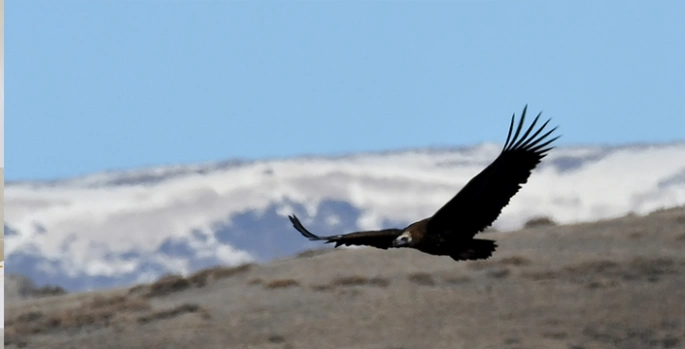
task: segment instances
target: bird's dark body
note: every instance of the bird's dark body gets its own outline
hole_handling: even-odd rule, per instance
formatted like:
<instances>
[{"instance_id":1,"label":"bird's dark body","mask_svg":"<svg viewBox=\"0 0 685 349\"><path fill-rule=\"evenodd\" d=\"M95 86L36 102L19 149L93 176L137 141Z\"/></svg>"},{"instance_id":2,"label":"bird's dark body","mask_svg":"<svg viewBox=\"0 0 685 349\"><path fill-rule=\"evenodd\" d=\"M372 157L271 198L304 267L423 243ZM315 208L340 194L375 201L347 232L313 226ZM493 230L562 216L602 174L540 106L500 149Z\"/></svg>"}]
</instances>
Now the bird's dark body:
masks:
<instances>
[{"instance_id":1,"label":"bird's dark body","mask_svg":"<svg viewBox=\"0 0 685 349\"><path fill-rule=\"evenodd\" d=\"M382 249L408 247L431 255L448 256L455 260L472 260L489 258L498 246L493 240L474 239L475 235L491 225L511 199L527 181L532 171L553 147L548 147L557 137L543 142L556 128L538 137L549 120L528 138L540 116L540 113L519 140L518 136L523 127L527 106L523 111L521 119L515 134L511 137L514 124L514 115L512 118L508 136L503 149L498 158L470 181L448 202L432 216L415 222L402 229L390 229L356 232L347 234L321 237L313 234L306 229L295 216L289 216L294 228L311 240L320 240L330 243L335 243L335 247L343 245L355 245L370 246Z\"/></svg>"}]
</instances>

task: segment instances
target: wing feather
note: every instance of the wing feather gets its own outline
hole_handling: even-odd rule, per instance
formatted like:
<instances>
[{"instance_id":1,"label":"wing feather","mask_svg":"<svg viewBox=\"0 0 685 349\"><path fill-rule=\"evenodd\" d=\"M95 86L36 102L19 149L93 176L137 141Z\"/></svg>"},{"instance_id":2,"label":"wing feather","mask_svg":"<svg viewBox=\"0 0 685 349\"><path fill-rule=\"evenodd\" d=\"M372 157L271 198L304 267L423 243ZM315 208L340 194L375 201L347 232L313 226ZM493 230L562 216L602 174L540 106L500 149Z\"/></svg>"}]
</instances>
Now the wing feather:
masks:
<instances>
[{"instance_id":1,"label":"wing feather","mask_svg":"<svg viewBox=\"0 0 685 349\"><path fill-rule=\"evenodd\" d=\"M428 224L427 230L428 234L437 234L449 239L469 239L492 224L499 216L502 210L526 182L535 168L553 147L548 146L560 136L545 141L557 128L552 129L538 137L550 120L548 120L530 136L542 113L539 113L520 139L518 137L522 130L527 109L527 104L523 110L519 124L513 137L511 137L514 126L514 114L511 121L507 138L500 154L497 159L472 179L447 203L432 216Z\"/></svg>"},{"instance_id":2,"label":"wing feather","mask_svg":"<svg viewBox=\"0 0 685 349\"><path fill-rule=\"evenodd\" d=\"M364 246L370 246L382 249L387 249L392 247L392 241L403 232L399 229L390 229L370 231L362 231L339 235L325 236L318 236L310 232L304 227L296 216L292 215L293 216L288 216L295 229L305 237L312 241L325 241L325 243L331 243L335 242L335 247L343 245L349 246L353 245Z\"/></svg>"}]
</instances>

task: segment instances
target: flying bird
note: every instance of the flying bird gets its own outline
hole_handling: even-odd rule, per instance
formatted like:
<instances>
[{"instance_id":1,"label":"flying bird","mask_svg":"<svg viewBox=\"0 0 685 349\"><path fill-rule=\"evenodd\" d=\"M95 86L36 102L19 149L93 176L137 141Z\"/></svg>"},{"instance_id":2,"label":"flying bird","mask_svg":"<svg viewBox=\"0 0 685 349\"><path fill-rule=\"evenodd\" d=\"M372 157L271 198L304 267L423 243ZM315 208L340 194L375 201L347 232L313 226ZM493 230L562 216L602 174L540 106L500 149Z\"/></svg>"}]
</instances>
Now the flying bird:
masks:
<instances>
[{"instance_id":1,"label":"flying bird","mask_svg":"<svg viewBox=\"0 0 685 349\"><path fill-rule=\"evenodd\" d=\"M402 229L395 228L379 230L352 232L347 234L328 236L317 236L306 229L295 215L288 216L294 228L309 240L335 243L335 247L346 245L372 246L379 249L398 248L412 248L428 254L439 256L448 256L456 261L486 259L490 257L497 247L494 241L474 238L475 235L488 227L494 222L511 199L527 181L531 173L553 147L549 145L560 136L545 140L556 130L557 126L538 137L550 121L548 120L534 132L534 128L542 113L540 112L520 138L527 110L527 104L523 110L520 120L513 136L515 113L512 117L508 135L502 150L494 161L466 184L458 193L432 216L415 222Z\"/></svg>"}]
</instances>

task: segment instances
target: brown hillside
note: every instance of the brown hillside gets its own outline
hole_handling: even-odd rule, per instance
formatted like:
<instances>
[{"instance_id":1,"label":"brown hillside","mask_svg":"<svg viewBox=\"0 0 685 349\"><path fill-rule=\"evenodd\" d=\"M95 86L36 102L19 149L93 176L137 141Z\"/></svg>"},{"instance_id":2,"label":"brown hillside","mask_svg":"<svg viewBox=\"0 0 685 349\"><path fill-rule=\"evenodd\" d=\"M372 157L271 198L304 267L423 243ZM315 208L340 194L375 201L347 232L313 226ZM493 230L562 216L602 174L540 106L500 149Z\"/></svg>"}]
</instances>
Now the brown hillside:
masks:
<instances>
[{"instance_id":1,"label":"brown hillside","mask_svg":"<svg viewBox=\"0 0 685 349\"><path fill-rule=\"evenodd\" d=\"M645 217L628 216L620 219L565 226L543 224L512 233L488 233L486 237L498 240L499 248L491 260L457 263L448 258L434 257L411 250L342 249L307 253L284 261L233 268L215 268L186 277L168 276L151 285L141 285L128 289L82 294L69 294L25 300L6 305L5 343L7 348L196 348L305 348L408 349L431 348L539 348L544 349L685 348L685 207L656 212ZM289 238L302 238L294 230Z\"/></svg>"}]
</instances>

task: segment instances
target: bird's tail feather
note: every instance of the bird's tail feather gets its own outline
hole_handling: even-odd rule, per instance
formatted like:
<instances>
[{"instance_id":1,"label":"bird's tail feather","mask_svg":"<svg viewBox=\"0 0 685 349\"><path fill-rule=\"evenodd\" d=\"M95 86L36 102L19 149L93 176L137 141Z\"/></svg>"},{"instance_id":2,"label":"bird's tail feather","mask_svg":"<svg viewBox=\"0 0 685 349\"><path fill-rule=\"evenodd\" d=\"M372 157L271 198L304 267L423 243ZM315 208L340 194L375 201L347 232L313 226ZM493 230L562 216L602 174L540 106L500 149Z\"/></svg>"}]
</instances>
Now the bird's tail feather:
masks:
<instances>
[{"instance_id":1,"label":"bird's tail feather","mask_svg":"<svg viewBox=\"0 0 685 349\"><path fill-rule=\"evenodd\" d=\"M464 260L474 260L487 259L491 257L497 246L495 242L491 240L477 239L473 239L460 250L450 255L451 258L457 261Z\"/></svg>"}]
</instances>

